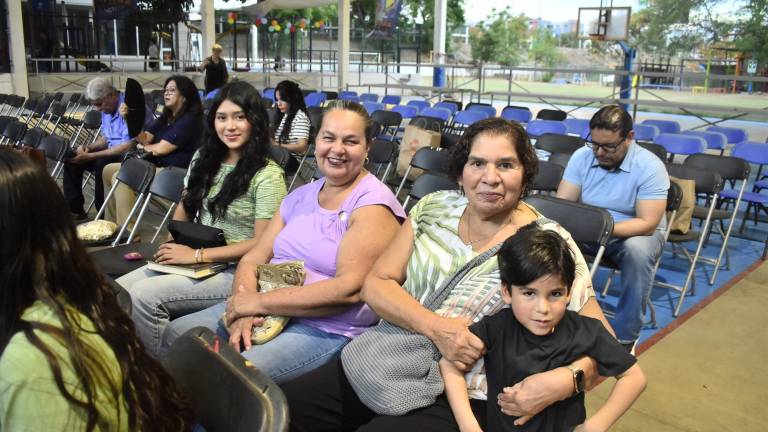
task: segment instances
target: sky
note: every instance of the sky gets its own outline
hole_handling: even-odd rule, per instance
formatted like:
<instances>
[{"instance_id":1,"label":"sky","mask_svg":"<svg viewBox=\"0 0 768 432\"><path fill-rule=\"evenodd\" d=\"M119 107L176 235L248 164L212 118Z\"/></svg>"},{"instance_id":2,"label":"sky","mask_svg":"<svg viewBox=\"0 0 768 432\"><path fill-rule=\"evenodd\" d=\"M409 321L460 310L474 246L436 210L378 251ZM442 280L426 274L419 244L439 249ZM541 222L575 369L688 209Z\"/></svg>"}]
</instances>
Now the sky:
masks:
<instances>
[{"instance_id":1,"label":"sky","mask_svg":"<svg viewBox=\"0 0 768 432\"><path fill-rule=\"evenodd\" d=\"M464 0L465 19L469 23L475 23L485 19L491 12L494 7L498 10L502 10L509 5L514 14L522 13L531 18L539 18L557 22L577 19L578 7L600 7L600 0L494 0ZM613 6L631 6L634 12L639 6L639 2L635 0L613 0Z\"/></svg>"}]
</instances>

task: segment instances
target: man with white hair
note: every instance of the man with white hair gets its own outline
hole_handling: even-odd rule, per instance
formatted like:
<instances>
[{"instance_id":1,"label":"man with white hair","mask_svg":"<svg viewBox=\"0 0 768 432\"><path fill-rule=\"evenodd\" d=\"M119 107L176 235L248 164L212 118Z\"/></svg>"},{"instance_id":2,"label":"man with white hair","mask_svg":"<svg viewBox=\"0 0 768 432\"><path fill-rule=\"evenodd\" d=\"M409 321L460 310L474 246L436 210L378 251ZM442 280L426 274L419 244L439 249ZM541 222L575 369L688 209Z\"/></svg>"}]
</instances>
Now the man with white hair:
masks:
<instances>
[{"instance_id":1,"label":"man with white hair","mask_svg":"<svg viewBox=\"0 0 768 432\"><path fill-rule=\"evenodd\" d=\"M86 217L83 207L84 201L82 190L82 179L84 171L93 171L95 178L95 202L97 209L103 204L104 196L102 173L103 168L108 164L122 161L123 155L133 147L134 143L130 138L126 121L119 113L119 108L124 102L124 96L105 78L98 77L91 80L87 85L85 94L94 108L102 113L101 129L98 137L91 143L82 145L76 149L75 155L68 160L64 167L63 190L72 214L80 220Z\"/></svg>"}]
</instances>

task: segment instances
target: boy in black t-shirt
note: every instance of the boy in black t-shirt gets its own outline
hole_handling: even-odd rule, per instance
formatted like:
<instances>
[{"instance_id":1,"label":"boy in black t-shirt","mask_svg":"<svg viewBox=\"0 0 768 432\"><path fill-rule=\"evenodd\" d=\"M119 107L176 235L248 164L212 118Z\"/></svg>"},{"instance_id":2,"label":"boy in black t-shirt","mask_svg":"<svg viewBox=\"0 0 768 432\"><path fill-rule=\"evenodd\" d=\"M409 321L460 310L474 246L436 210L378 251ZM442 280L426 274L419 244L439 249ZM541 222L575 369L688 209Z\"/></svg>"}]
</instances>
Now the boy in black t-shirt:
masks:
<instances>
[{"instance_id":1,"label":"boy in black t-shirt","mask_svg":"<svg viewBox=\"0 0 768 432\"><path fill-rule=\"evenodd\" d=\"M605 431L629 408L645 387L646 379L635 358L628 353L603 326L601 322L566 310L575 273L575 263L566 241L556 233L530 225L505 241L498 255L503 300L511 306L469 327L485 344L487 351L484 358L488 387L486 431ZM596 360L600 376L616 376L617 381L609 398L600 410L585 422L584 396L582 392L551 405L522 425L518 424L517 418L501 413L496 397L505 387L512 386L530 375L562 367L586 355ZM448 399L461 432L482 430L471 409L464 374L443 358L440 363Z\"/></svg>"}]
</instances>

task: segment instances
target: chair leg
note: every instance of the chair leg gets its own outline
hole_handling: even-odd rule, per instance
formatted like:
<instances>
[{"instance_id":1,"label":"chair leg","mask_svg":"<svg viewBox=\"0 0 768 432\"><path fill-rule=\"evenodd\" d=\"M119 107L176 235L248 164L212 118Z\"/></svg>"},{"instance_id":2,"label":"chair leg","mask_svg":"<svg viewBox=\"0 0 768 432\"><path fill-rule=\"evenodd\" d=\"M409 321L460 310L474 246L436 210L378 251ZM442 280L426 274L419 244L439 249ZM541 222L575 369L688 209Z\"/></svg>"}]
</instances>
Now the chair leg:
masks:
<instances>
[{"instance_id":1,"label":"chair leg","mask_svg":"<svg viewBox=\"0 0 768 432\"><path fill-rule=\"evenodd\" d=\"M616 272L616 270L611 269L603 289L601 294L601 298L606 296L610 286L613 278Z\"/></svg>"}]
</instances>

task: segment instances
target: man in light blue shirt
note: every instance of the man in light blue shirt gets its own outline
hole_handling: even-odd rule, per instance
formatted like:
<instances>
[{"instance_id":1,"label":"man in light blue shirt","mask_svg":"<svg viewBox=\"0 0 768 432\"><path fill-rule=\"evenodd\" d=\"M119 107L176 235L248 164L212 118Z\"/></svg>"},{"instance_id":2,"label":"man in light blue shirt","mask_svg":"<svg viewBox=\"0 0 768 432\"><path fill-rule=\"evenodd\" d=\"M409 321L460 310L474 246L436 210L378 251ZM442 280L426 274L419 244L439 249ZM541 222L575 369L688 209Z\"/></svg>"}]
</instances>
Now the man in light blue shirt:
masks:
<instances>
[{"instance_id":1,"label":"man in light blue shirt","mask_svg":"<svg viewBox=\"0 0 768 432\"><path fill-rule=\"evenodd\" d=\"M634 347L642 327L644 312L653 282L653 268L663 246L663 231L666 225L664 217L669 180L664 163L655 155L633 142L632 119L624 109L616 105L602 107L590 120L590 135L587 146L576 151L571 157L557 192L558 197L603 208L610 212L614 219L614 229L606 249L605 256L617 264L621 271L621 294L615 316L611 322L618 340L630 350Z\"/></svg>"}]
</instances>

